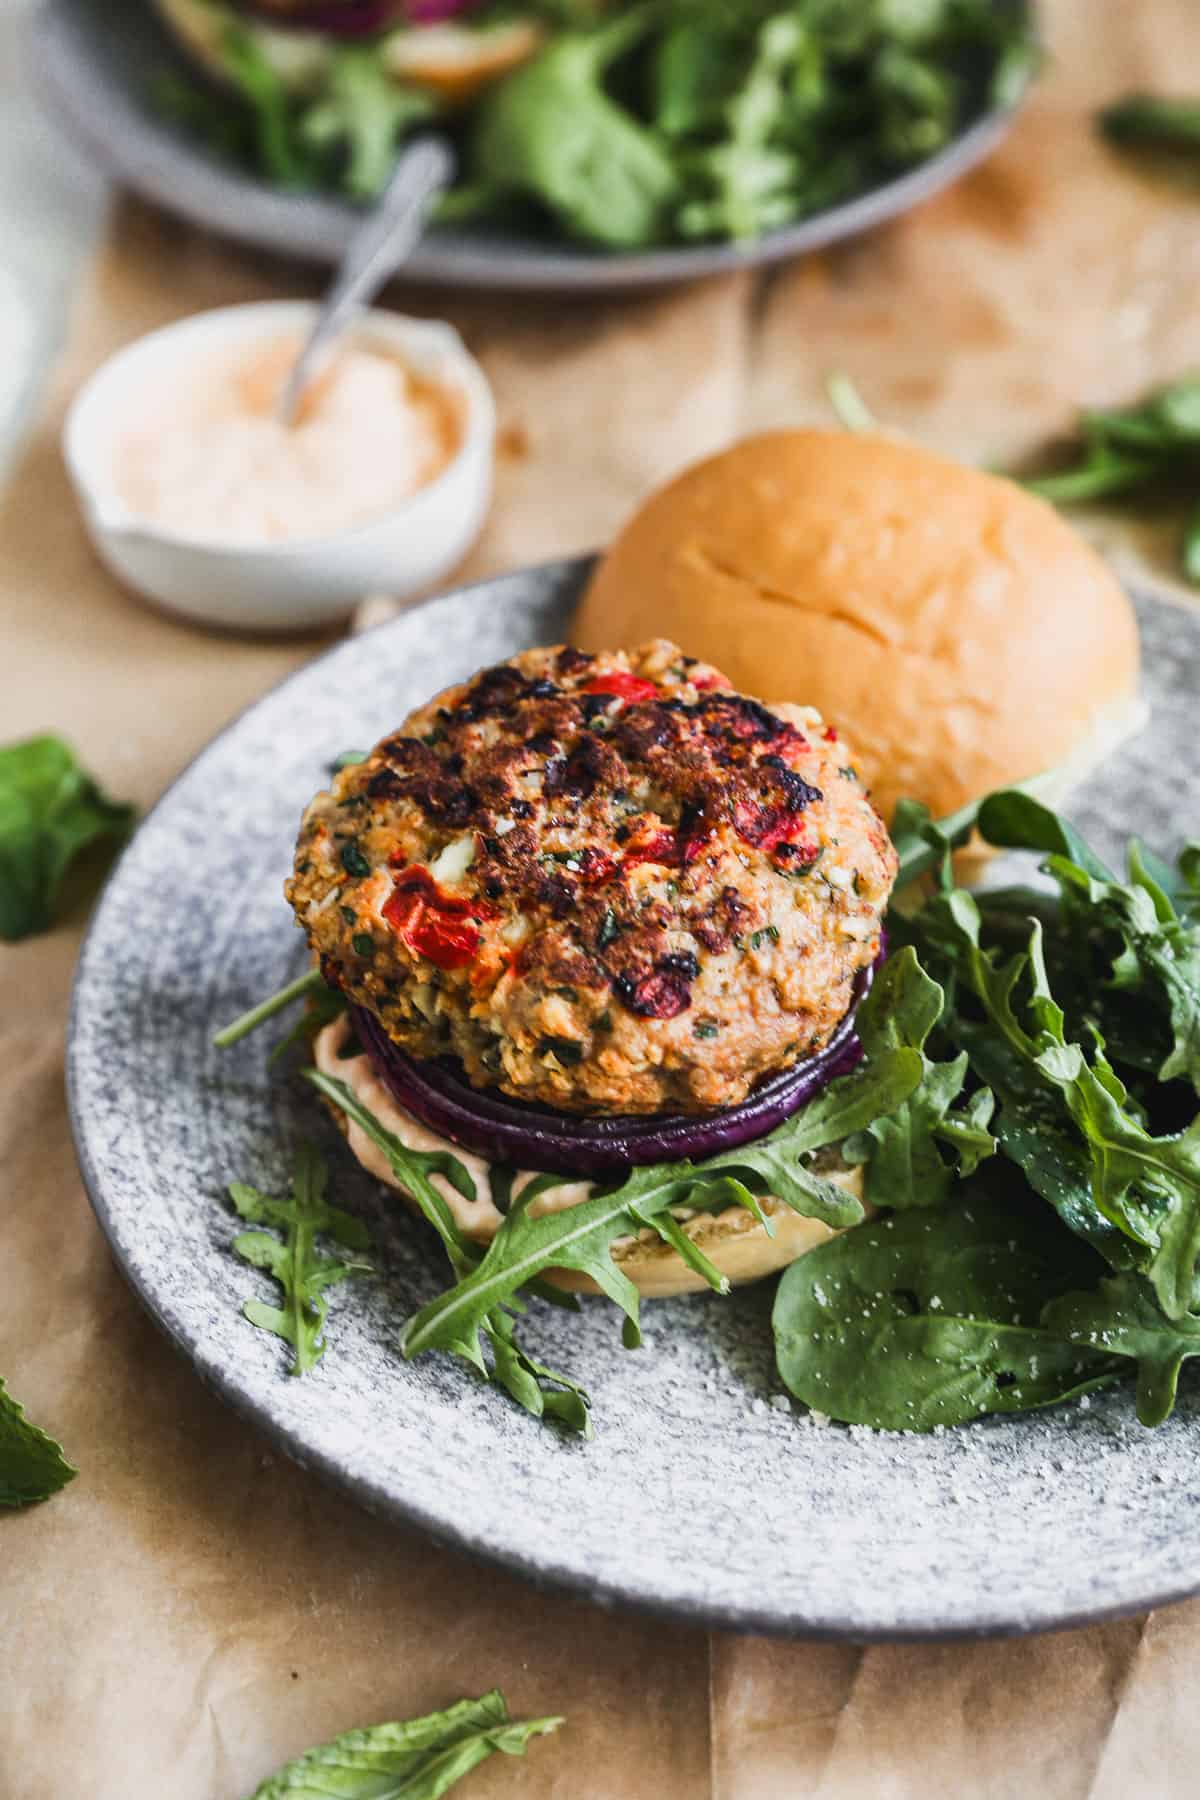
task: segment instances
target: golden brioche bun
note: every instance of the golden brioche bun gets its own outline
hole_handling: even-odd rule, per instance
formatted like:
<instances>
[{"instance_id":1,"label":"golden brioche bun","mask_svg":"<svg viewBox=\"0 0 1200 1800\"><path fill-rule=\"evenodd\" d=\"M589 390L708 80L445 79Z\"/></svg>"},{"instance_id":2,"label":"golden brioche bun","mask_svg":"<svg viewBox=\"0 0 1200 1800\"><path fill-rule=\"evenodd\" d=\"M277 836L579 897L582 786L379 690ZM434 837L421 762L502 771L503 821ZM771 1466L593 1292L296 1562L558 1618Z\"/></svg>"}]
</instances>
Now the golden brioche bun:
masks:
<instances>
[{"instance_id":1,"label":"golden brioche bun","mask_svg":"<svg viewBox=\"0 0 1200 1800\"><path fill-rule=\"evenodd\" d=\"M575 621L573 640L587 650L662 635L722 669L739 691L813 705L846 734L857 765L885 819L904 795L923 800L939 818L994 788L1052 769L1074 780L1140 723L1138 634L1132 606L1104 563L1051 506L1013 484L890 437L805 428L753 436L689 469L649 497L622 530L593 577Z\"/></svg>"},{"instance_id":2,"label":"golden brioche bun","mask_svg":"<svg viewBox=\"0 0 1200 1800\"><path fill-rule=\"evenodd\" d=\"M732 1285L743 1285L776 1272L837 1233L818 1220L801 1217L781 1202L768 1196L759 1203L775 1229L773 1237L746 1209L736 1205L718 1214L696 1214L681 1225ZM378 1121L413 1149L448 1148L458 1155L480 1188L489 1171L486 1162L433 1135L404 1112L376 1076L368 1058L362 1054L344 1055L350 1033L345 1016L313 1032L312 1049L316 1066L346 1084ZM703 1290L707 1283L649 1228L613 1244L613 1259L645 1298L653 1298ZM333 1101L324 1101L353 1154L367 1172L400 1194L416 1212L421 1209L396 1178L383 1152ZM487 1199L473 1207L447 1188L446 1199L465 1233L480 1244L490 1242L502 1219ZM861 1168L849 1168L830 1152L821 1154L816 1165L821 1174L861 1200ZM592 1279L573 1270L550 1270L545 1278L566 1290L599 1293Z\"/></svg>"}]
</instances>

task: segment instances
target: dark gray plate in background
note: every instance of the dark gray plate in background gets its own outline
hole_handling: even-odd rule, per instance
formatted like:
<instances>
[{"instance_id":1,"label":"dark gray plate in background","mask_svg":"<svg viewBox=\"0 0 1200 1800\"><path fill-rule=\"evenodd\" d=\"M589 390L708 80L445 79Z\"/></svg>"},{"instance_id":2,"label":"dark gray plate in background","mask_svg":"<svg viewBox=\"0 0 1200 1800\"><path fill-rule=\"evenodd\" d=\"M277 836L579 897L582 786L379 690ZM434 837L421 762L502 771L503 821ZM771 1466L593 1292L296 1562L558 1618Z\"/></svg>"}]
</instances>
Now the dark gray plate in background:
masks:
<instances>
[{"instance_id":1,"label":"dark gray plate in background","mask_svg":"<svg viewBox=\"0 0 1200 1800\"><path fill-rule=\"evenodd\" d=\"M96 163L137 193L192 222L230 238L288 255L331 263L339 261L360 213L344 200L285 192L219 161L152 113L148 99L156 72L177 62L165 31L143 0L42 0L31 39L38 82L55 116ZM465 287L545 289L616 289L690 279L733 268L761 265L817 249L892 218L956 180L995 147L1012 119L1010 108L979 115L941 154L861 196L751 242L653 250L629 254L601 253L479 227L433 230L407 265L411 277Z\"/></svg>"},{"instance_id":2,"label":"dark gray plate in background","mask_svg":"<svg viewBox=\"0 0 1200 1800\"><path fill-rule=\"evenodd\" d=\"M355 1165L307 1089L266 1064L271 1028L222 1055L210 1047L213 1030L303 967L302 944L280 892L301 811L339 750L373 742L439 687L528 644L561 639L588 564L575 562L526 571L461 590L334 649L269 694L202 752L141 827L106 888L79 961L68 1058L73 1126L88 1190L118 1262L150 1312L210 1386L294 1456L381 1513L539 1580L708 1624L796 1634L874 1638L1013 1633L1080 1623L1178 1598L1200 1589L1200 1405L1187 1390L1172 1421L1153 1433L1136 1425L1130 1386L1059 1409L927 1436L887 1435L817 1423L787 1402L772 1368L769 1282L722 1300L706 1294L647 1305L645 1349L622 1351L616 1310L597 1299L575 1316L537 1303L523 1331L535 1353L583 1380L595 1397L596 1441L565 1441L444 1356L404 1363L393 1348L399 1323L449 1278L435 1237ZM279 1190L293 1144L316 1136L331 1155L336 1196L370 1220L380 1277L335 1291L327 1357L310 1378L290 1379L284 1349L240 1318L241 1300L269 1285L229 1252L237 1224L221 1196L235 1177ZM1093 779L1072 811L1102 850L1113 851L1131 826L1164 851L1195 832L1200 767L1193 698L1200 685L1200 613L1140 603L1152 724Z\"/></svg>"}]
</instances>

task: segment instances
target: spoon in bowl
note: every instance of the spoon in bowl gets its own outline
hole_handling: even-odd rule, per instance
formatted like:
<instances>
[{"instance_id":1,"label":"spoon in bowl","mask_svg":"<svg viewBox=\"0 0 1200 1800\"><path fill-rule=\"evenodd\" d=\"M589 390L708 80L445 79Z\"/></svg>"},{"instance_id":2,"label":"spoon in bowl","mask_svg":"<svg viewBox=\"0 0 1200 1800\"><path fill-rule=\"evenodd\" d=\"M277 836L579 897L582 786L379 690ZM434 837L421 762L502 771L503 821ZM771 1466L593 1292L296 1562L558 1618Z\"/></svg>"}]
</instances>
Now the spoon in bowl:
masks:
<instances>
[{"instance_id":1,"label":"spoon in bowl","mask_svg":"<svg viewBox=\"0 0 1200 1800\"><path fill-rule=\"evenodd\" d=\"M336 274L325 295L315 323L283 387L276 416L289 428L296 420L305 394L322 370L336 342L416 247L434 204L452 182L455 170L453 154L444 140L427 135L412 142L398 160L394 173L378 202L355 231Z\"/></svg>"}]
</instances>

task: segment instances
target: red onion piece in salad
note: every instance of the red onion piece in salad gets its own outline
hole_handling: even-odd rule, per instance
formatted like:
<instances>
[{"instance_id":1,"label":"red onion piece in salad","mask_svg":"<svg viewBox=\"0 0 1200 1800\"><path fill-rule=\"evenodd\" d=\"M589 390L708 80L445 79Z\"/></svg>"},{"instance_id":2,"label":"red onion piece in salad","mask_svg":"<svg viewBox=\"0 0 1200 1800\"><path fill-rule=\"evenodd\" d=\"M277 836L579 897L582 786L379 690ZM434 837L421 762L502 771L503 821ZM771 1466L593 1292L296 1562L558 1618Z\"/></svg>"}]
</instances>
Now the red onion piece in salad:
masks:
<instances>
[{"instance_id":1,"label":"red onion piece in salad","mask_svg":"<svg viewBox=\"0 0 1200 1800\"><path fill-rule=\"evenodd\" d=\"M282 11L259 0L245 0L247 10L273 25L286 30L310 31L345 39L373 37L391 28L406 26L423 27L446 22L473 11L479 0L343 0Z\"/></svg>"},{"instance_id":2,"label":"red onion piece in salad","mask_svg":"<svg viewBox=\"0 0 1200 1800\"><path fill-rule=\"evenodd\" d=\"M468 1151L514 1167L580 1177L612 1177L635 1165L698 1159L754 1141L766 1135L861 1059L862 1048L854 1029L854 1016L885 953L882 947L876 963L858 975L851 1007L825 1048L761 1082L743 1103L702 1114L618 1115L596 1118L531 1105L493 1090L477 1090L467 1082L458 1066L446 1060L416 1061L392 1043L372 1013L354 1006L349 1016L376 1073L396 1101L415 1119Z\"/></svg>"}]
</instances>

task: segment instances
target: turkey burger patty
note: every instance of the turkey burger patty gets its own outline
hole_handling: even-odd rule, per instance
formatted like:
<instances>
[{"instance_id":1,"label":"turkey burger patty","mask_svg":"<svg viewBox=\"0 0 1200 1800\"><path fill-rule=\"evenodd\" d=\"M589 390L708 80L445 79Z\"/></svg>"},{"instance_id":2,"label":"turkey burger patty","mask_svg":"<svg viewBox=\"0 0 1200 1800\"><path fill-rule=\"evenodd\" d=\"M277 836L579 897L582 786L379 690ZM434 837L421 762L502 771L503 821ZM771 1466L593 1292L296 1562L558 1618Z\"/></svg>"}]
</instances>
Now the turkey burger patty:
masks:
<instances>
[{"instance_id":1,"label":"turkey burger patty","mask_svg":"<svg viewBox=\"0 0 1200 1800\"><path fill-rule=\"evenodd\" d=\"M438 696L316 797L304 815L288 897L328 980L373 1014L396 1045L417 1059L456 1056L471 1084L567 1111L616 1114L701 1111L740 1103L758 1080L823 1048L851 1006L855 977L877 957L882 916L896 872L896 854L858 779L850 750L813 710L736 695L720 673L659 639L629 653L590 655L566 646L527 651Z\"/></svg>"}]
</instances>

